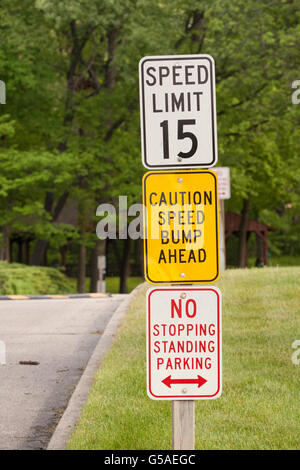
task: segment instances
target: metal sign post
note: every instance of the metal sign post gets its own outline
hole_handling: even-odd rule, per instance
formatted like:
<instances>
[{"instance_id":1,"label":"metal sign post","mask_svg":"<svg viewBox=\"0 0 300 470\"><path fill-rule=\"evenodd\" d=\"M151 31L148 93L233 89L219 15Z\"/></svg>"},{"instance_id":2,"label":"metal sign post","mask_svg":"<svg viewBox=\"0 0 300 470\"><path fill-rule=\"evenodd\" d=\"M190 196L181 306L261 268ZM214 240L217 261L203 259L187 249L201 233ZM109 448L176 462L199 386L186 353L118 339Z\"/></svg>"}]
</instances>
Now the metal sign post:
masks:
<instances>
[{"instance_id":1,"label":"metal sign post","mask_svg":"<svg viewBox=\"0 0 300 470\"><path fill-rule=\"evenodd\" d=\"M106 291L106 279L105 281L106 275L106 256L104 255L99 255L98 258L98 265L97 263L98 271L97 291L97 292L101 293L105 293Z\"/></svg>"},{"instance_id":2,"label":"metal sign post","mask_svg":"<svg viewBox=\"0 0 300 470\"><path fill-rule=\"evenodd\" d=\"M148 282L157 286L147 291L147 393L150 398L156 400L172 400L172 410L173 450L193 450L195 439L195 400L218 398L221 393L221 293L216 287L198 287L193 284L214 282L218 279L220 268L217 174L208 170L217 163L217 142L215 76L214 60L210 55L193 55L143 57L139 65L142 163L150 171L143 177L143 218L145 277Z\"/></svg>"},{"instance_id":3,"label":"metal sign post","mask_svg":"<svg viewBox=\"0 0 300 470\"><path fill-rule=\"evenodd\" d=\"M224 199L230 199L231 195L230 184L230 167L216 167L212 170L218 175L218 188L219 210L219 223L220 229L219 233L220 251L220 270L223 271L226 269L226 252L225 229L225 208Z\"/></svg>"}]
</instances>

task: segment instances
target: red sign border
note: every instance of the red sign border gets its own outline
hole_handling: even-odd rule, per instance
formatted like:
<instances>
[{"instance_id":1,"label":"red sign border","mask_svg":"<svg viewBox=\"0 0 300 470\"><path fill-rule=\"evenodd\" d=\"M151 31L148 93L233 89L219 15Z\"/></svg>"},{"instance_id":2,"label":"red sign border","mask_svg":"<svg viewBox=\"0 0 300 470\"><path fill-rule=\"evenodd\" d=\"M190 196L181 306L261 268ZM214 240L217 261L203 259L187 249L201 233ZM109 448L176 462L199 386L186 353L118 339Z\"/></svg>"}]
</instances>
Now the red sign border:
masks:
<instances>
[{"instance_id":1,"label":"red sign border","mask_svg":"<svg viewBox=\"0 0 300 470\"><path fill-rule=\"evenodd\" d=\"M147 330L148 353L147 376L147 386L149 394L155 399L212 399L216 398L220 396L222 391L221 374L221 352L220 335L221 329L220 306L220 291L215 289L214 287L190 287L190 288L183 286L183 288L153 288L149 294L147 294ZM188 291L213 291L217 296L217 328L218 362L218 387L216 392L212 395L182 395L155 395L151 390L151 358L150 347L151 343L150 324L151 309L150 304L150 298L152 294L157 291L179 291L183 292Z\"/></svg>"}]
</instances>

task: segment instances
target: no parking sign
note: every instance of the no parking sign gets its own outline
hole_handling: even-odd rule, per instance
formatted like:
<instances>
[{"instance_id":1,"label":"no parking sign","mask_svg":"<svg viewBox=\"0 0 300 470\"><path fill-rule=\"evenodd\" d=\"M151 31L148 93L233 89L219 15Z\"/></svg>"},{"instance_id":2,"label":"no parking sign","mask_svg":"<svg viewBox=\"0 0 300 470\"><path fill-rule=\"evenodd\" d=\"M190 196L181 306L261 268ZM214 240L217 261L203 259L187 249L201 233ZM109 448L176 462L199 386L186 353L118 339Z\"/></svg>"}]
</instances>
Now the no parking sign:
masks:
<instances>
[{"instance_id":1,"label":"no parking sign","mask_svg":"<svg viewBox=\"0 0 300 470\"><path fill-rule=\"evenodd\" d=\"M179 287L161 287L148 289L147 296L147 392L150 398L158 400L174 399L179 400L211 399L218 398L221 394L222 389L221 372L222 365L221 338L221 291L215 287Z\"/></svg>"}]
</instances>

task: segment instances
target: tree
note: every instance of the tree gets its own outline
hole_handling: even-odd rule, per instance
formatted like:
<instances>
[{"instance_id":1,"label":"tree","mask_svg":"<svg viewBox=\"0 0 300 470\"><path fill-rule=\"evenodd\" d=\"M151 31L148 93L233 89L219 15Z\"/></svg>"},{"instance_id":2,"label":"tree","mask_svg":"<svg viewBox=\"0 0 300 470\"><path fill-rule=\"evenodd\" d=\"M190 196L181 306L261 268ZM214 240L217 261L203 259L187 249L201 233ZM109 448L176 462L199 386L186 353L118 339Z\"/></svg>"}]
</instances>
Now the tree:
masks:
<instances>
[{"instance_id":1,"label":"tree","mask_svg":"<svg viewBox=\"0 0 300 470\"><path fill-rule=\"evenodd\" d=\"M270 217L266 220L264 211L267 206L273 214L290 202L291 194L299 200L299 164L297 158L299 154L299 139L297 135L297 118L291 104L290 84L299 68L299 56L298 52L300 7L298 2L277 0L270 4L264 1L226 1L189 2L185 8L186 21L184 31L177 43L179 53L209 53L214 57L216 64L219 157L220 164L231 168L232 184L232 198L228 203L229 209L242 211L242 223L240 233L240 265L244 266L244 258L246 238L245 233L248 218L252 214L270 224Z\"/></svg>"},{"instance_id":2,"label":"tree","mask_svg":"<svg viewBox=\"0 0 300 470\"><path fill-rule=\"evenodd\" d=\"M232 198L228 203L228 209L243 212L240 251L243 265L246 219L254 216L263 222L280 225L284 219L292 232L298 228L294 218L299 202L299 140L297 134L299 114L291 102L290 85L299 66L299 3L292 0L274 0L271 5L264 0L223 0L183 0L162 0L149 2L145 0L2 0L0 7L1 20L0 33L0 77L7 84L7 102L4 115L0 118L0 161L2 228L4 240L1 257L6 256L8 234L15 232L29 232L36 241L32 256L32 263L41 264L49 246L62 247L70 237L77 241L80 255L78 287L83 290L87 249L97 251L99 243L95 234L96 208L101 202L112 202L116 205L120 194L128 196L128 205L141 200L141 178L144 171L140 156L138 77L138 62L145 55L208 53L214 57L216 64L219 154L219 164L231 167ZM72 200L78 207L78 224L76 228L58 223L61 213ZM123 262L129 264L125 246ZM283 209L292 204L293 210ZM281 242L274 239L279 247Z\"/></svg>"}]
</instances>

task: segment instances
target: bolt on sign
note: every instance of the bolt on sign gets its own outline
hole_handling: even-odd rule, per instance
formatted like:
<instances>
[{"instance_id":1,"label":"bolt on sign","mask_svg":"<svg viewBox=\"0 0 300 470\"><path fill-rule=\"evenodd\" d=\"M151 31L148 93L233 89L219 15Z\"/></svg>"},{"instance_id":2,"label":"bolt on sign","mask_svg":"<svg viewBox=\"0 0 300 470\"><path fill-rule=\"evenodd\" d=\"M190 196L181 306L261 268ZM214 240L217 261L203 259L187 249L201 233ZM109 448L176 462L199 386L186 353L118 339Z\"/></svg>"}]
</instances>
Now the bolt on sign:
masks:
<instances>
[{"instance_id":1,"label":"bolt on sign","mask_svg":"<svg viewBox=\"0 0 300 470\"><path fill-rule=\"evenodd\" d=\"M209 170L164 171L147 172L143 177L144 237L145 276L147 281L153 284L186 284L216 281L219 275L218 206L217 185L217 175Z\"/></svg>"},{"instance_id":2,"label":"bolt on sign","mask_svg":"<svg viewBox=\"0 0 300 470\"><path fill-rule=\"evenodd\" d=\"M145 167L151 169L176 168L209 168L215 165L217 161L216 104L215 89L215 69L213 57L206 55L185 55L183 56L162 56L144 57L139 64L142 153L142 160Z\"/></svg>"},{"instance_id":3,"label":"bolt on sign","mask_svg":"<svg viewBox=\"0 0 300 470\"><path fill-rule=\"evenodd\" d=\"M222 387L221 316L221 293L218 288L206 286L200 287L191 287L180 286L176 287L154 287L148 290L146 298L147 322L147 394L151 399L160 400L174 399L178 400L211 399L217 398L221 395Z\"/></svg>"}]
</instances>

